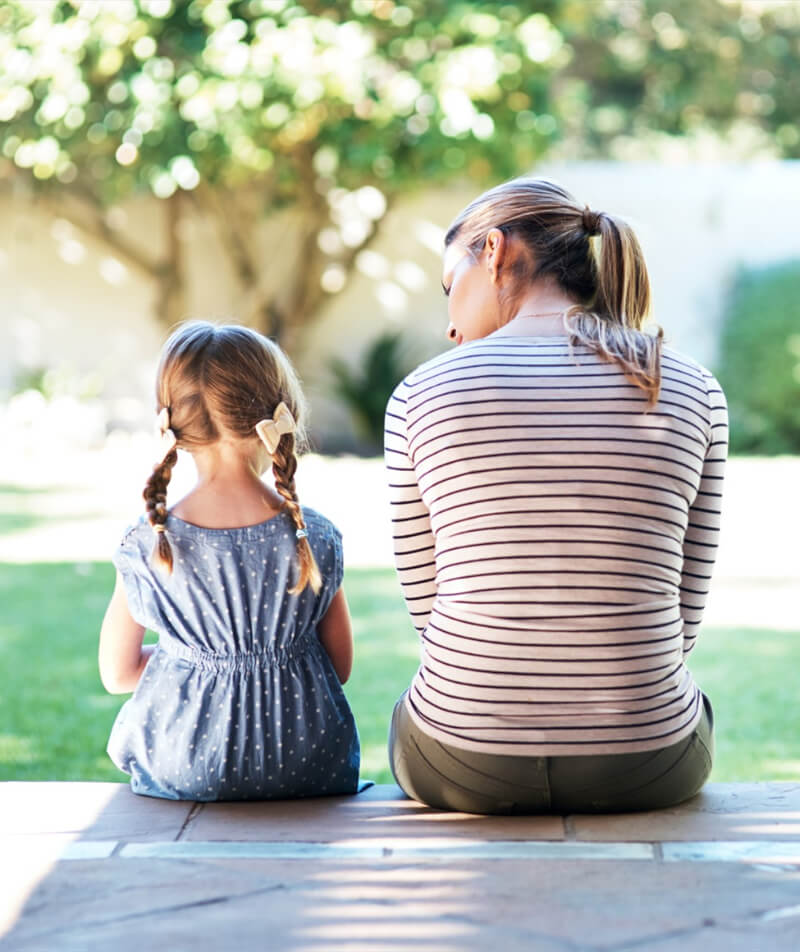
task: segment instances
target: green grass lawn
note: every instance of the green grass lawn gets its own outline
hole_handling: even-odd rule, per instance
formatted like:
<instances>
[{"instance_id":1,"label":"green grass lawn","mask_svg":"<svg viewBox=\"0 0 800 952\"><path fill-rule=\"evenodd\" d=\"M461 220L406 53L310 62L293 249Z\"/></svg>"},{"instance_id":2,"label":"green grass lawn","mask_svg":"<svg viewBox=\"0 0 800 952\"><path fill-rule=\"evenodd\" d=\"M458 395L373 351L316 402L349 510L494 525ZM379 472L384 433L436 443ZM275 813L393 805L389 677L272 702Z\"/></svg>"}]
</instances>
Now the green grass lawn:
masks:
<instances>
[{"instance_id":1,"label":"green grass lawn","mask_svg":"<svg viewBox=\"0 0 800 952\"><path fill-rule=\"evenodd\" d=\"M113 719L124 698L105 694L97 675L96 652L99 627L113 583L113 567L100 563L0 565L0 780L126 780L107 758L105 744ZM795 685L800 662L800 632L710 627L703 632L690 666L715 707L717 754L712 780L800 779L800 702ZM362 736L362 774L381 782L391 781L384 745L392 706L413 675L418 659L417 640L406 614L393 570L349 570L345 585L354 619L356 650L354 673L346 688Z\"/></svg>"}]
</instances>

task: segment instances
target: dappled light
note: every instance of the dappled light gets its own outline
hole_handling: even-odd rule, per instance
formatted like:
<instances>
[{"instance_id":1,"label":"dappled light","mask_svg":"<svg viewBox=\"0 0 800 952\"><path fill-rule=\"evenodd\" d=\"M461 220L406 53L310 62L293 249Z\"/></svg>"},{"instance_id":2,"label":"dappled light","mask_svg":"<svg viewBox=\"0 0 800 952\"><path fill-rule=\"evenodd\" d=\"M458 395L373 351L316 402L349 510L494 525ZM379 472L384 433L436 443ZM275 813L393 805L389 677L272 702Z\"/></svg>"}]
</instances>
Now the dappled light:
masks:
<instances>
[{"instance_id":1,"label":"dappled light","mask_svg":"<svg viewBox=\"0 0 800 952\"><path fill-rule=\"evenodd\" d=\"M777 0L551 0L546 4L466 0L6 0L0 4L0 270L6 303L0 334L0 672L0 944L11 949L279 949L283 952L562 952L566 949L729 948L795 952L800 911L800 621L800 507L800 337L796 317L800 277L794 205L800 160L800 3ZM555 177L576 195L570 247L606 253L615 241L598 224L619 212L641 235L666 344L709 366L728 396L733 454L725 471L720 548L700 633L686 664L714 707L713 769L700 793L670 808L632 813L485 815L446 811L408 798L394 782L387 741L394 708L426 659L440 651L446 676L430 679L434 725L455 698L466 703L450 736L465 737L482 716L480 688L524 657L562 681L580 676L559 624L547 628L553 644L508 642L482 671L474 646L491 638L483 616L455 647L418 638L394 568L393 519L408 533L428 503L404 498L392 512L382 451L388 395L435 355L455 365L447 329L461 303L440 263L449 221L485 187L519 176ZM243 323L277 342L297 367L310 408L311 451L298 460L296 498L340 529L355 662L338 713L350 706L359 735L361 794L202 803L136 794L106 751L112 726L131 716L124 694L138 679L100 680L97 639L116 579L110 556L143 507L142 490L164 448L155 413L179 430L175 401L152 388L157 355L167 331L188 317ZM657 448L677 433L673 379L665 378L661 413L624 412L636 428L628 486L616 458L605 486L618 524L578 526L610 551L629 511L646 539L610 588L588 578L605 602L576 600L577 585L553 572L551 595L506 595L504 567L473 593L479 605L503 607L593 604L601 616L639 573L647 585L632 601L678 600L654 559L659 537L683 546L686 511L672 501L651 521L636 493L661 466ZM610 386L594 381L586 434L567 451L576 462L560 504L547 507L547 532L582 520L600 419ZM476 735L486 745L530 719L531 747L544 747L556 694L522 680L503 687L504 729ZM664 699L664 679L634 688L619 702L592 683L552 731L583 731L589 705L656 731L671 730L624 705ZM491 491L515 463L482 465L476 491L491 507L469 523L470 533L514 508L511 535L526 529L529 485L499 501ZM687 460L725 424L698 376L689 387ZM453 389L435 369L420 397L451 400L420 422L425 447L458 418ZM196 484L194 457L181 448L168 492L148 501L160 518ZM481 573L477 541L439 588L458 605L471 604L456 585ZM707 543L688 536L683 593L706 587ZM448 558L439 538L431 551L409 542L409 588ZM701 472L682 460L665 494L692 495ZM465 398L472 418L492 396L470 364ZM316 618L290 645L326 646L326 621ZM500 302L519 263L511 254L490 277ZM200 759L220 776L234 758L209 740ZM478 430L503 450L506 407ZM266 730L281 729L280 718L265 719L261 681L252 708ZM147 714L157 733L175 679ZM600 646L604 679L624 643ZM408 421L395 413L389 437L409 443ZM316 520L295 510L302 551ZM556 452L537 446L534 469L551 470ZM444 466L469 470L480 451L453 432L472 455ZM203 748L216 703L188 746ZM581 306L599 309L603 296L592 283ZM698 530L715 511L689 503ZM545 442L571 440L551 418ZM393 734L394 768L405 784L400 744ZM565 546L547 536L533 560ZM145 631L141 666L159 635ZM594 628L577 634L581 649L596 642ZM339 768L320 764L323 791ZM322 716L311 749L332 730ZM559 383L553 405L574 400ZM252 471L269 457L241 456ZM237 744L253 731L246 712ZM331 671L325 696L340 688Z\"/></svg>"},{"instance_id":2,"label":"dappled light","mask_svg":"<svg viewBox=\"0 0 800 952\"><path fill-rule=\"evenodd\" d=\"M6 810L4 818L0 825L0 839L2 843L3 862L0 868L0 889L3 895L3 902L0 906L0 938L11 928L36 888L52 871L59 859L70 846L78 841L85 830L89 829L106 808L118 791L113 785L98 786L91 797L84 795L80 802L70 798L65 789L61 787L68 802L63 805L51 802L49 797L56 787L41 787L35 792L23 784L5 784L3 794Z\"/></svg>"}]
</instances>

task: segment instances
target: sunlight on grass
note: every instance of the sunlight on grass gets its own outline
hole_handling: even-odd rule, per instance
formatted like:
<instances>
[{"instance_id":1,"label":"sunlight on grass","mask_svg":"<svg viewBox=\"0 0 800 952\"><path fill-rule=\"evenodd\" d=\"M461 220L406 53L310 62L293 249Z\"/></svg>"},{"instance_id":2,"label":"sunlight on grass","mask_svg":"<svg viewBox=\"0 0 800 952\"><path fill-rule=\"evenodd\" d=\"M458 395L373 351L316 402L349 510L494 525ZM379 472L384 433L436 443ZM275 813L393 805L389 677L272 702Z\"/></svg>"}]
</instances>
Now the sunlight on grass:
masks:
<instances>
[{"instance_id":1,"label":"sunlight on grass","mask_svg":"<svg viewBox=\"0 0 800 952\"><path fill-rule=\"evenodd\" d=\"M767 759L762 761L762 768L767 771L768 775L775 780L800 781L800 759L790 760L773 760Z\"/></svg>"},{"instance_id":2,"label":"sunlight on grass","mask_svg":"<svg viewBox=\"0 0 800 952\"><path fill-rule=\"evenodd\" d=\"M96 659L98 630L113 583L113 569L109 564L83 563L0 565L0 668L5 674L0 703L0 780L125 780L105 755L105 746L113 719L125 698L106 695L98 678ZM690 665L701 686L711 698L715 710L716 758L712 780L800 780L800 705L792 673L800 668L800 632L711 627L703 631ZM409 621L393 569L348 570L344 581L353 616L356 647L354 672L345 689L355 714L362 742L362 775L378 782L390 782L385 743L393 705L416 671L419 655L418 640Z\"/></svg>"},{"instance_id":3,"label":"sunlight on grass","mask_svg":"<svg viewBox=\"0 0 800 952\"><path fill-rule=\"evenodd\" d=\"M32 763L36 758L33 740L30 738L26 738L5 734L0 735L0 764L13 763L19 764Z\"/></svg>"}]
</instances>

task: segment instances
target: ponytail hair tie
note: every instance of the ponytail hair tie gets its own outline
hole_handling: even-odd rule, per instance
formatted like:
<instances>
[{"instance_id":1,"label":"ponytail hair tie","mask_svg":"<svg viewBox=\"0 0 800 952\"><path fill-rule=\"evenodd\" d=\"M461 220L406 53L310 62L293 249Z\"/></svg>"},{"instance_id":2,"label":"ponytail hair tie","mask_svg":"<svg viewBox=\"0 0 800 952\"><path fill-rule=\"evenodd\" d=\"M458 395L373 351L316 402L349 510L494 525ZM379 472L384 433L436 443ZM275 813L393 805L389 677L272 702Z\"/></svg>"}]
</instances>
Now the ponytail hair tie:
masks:
<instances>
[{"instance_id":1,"label":"ponytail hair tie","mask_svg":"<svg viewBox=\"0 0 800 952\"><path fill-rule=\"evenodd\" d=\"M166 532L166 524L158 523L152 526L154 533L160 534Z\"/></svg>"},{"instance_id":2,"label":"ponytail hair tie","mask_svg":"<svg viewBox=\"0 0 800 952\"><path fill-rule=\"evenodd\" d=\"M295 534L298 541L308 537L308 533L307 529L303 528L301 529L297 529Z\"/></svg>"},{"instance_id":3,"label":"ponytail hair tie","mask_svg":"<svg viewBox=\"0 0 800 952\"><path fill-rule=\"evenodd\" d=\"M588 205L584 208L582 215L582 224L583 228L590 237L598 234L600 229L600 222L604 213L592 211Z\"/></svg>"}]
</instances>

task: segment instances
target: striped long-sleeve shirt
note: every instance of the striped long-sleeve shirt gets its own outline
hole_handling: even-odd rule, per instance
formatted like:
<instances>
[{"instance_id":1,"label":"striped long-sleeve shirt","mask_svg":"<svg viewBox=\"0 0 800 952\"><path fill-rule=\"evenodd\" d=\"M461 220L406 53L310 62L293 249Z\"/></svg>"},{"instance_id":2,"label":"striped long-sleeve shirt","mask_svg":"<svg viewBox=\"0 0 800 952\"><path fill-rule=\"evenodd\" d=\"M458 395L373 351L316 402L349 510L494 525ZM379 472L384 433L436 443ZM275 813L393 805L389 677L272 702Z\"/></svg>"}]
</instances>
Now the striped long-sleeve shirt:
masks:
<instances>
[{"instance_id":1,"label":"striped long-sleeve shirt","mask_svg":"<svg viewBox=\"0 0 800 952\"><path fill-rule=\"evenodd\" d=\"M450 745L480 751L540 756L644 751L674 744L692 731L700 718L701 694L684 662L698 635L716 552L724 465L727 453L727 410L721 387L709 372L669 347L663 350L661 395L655 408L645 413L645 396L618 367L563 337L495 337L462 345L419 367L396 388L386 412L386 447L397 568L409 611L421 638L421 663L407 695L410 712L424 732Z\"/></svg>"}]
</instances>

